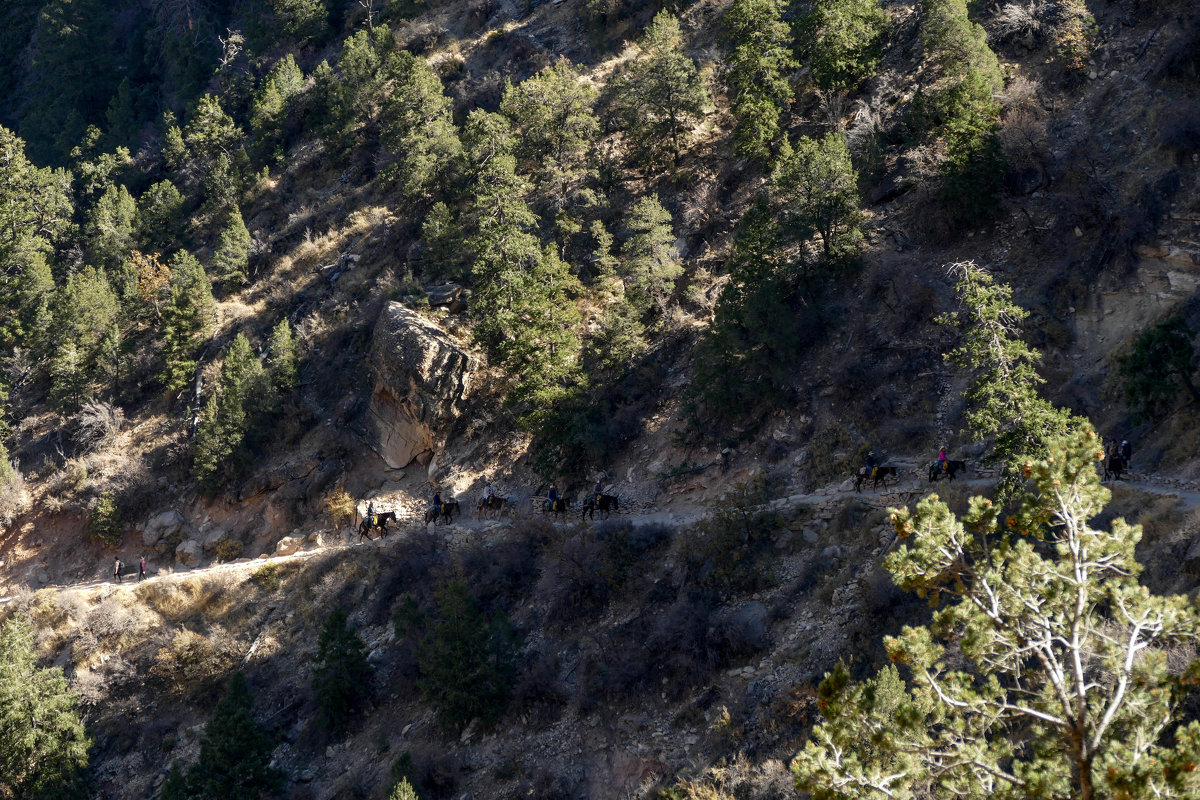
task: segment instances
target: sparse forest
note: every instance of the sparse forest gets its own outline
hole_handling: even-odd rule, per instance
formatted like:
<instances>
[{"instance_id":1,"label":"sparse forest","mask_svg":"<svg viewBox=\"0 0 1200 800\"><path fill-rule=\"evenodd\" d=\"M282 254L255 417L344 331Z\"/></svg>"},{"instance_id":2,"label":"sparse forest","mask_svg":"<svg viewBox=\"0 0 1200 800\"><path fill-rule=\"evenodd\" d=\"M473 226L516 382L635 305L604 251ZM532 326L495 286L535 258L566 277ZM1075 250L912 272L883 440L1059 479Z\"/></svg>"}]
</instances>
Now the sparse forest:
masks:
<instances>
[{"instance_id":1,"label":"sparse forest","mask_svg":"<svg viewBox=\"0 0 1200 800\"><path fill-rule=\"evenodd\" d=\"M4 0L0 18L0 678L0 799L109 796L198 797L635 797L654 800L997 797L1116 798L1189 796L1197 746L1194 615L1183 599L1200 574L1188 513L1158 504L1168 485L1188 512L1200 444L1195 331L1200 330L1200 17L1186 0L553 0ZM147 554L161 572L229 565L224 577L143 584L83 600L58 595ZM407 544L281 566L247 559L341 546L391 519ZM1101 488L1095 469L1119 438L1135 438L1140 496ZM494 482L502 509L416 527L434 492L468 512ZM972 472L937 498L913 481L945 450ZM875 478L876 455L899 482L860 500L842 483L862 468ZM579 506L610 491L618 518L584 522ZM1089 639L1056 640L1072 606ZM563 516L536 516L561 492Z\"/></svg>"}]
</instances>

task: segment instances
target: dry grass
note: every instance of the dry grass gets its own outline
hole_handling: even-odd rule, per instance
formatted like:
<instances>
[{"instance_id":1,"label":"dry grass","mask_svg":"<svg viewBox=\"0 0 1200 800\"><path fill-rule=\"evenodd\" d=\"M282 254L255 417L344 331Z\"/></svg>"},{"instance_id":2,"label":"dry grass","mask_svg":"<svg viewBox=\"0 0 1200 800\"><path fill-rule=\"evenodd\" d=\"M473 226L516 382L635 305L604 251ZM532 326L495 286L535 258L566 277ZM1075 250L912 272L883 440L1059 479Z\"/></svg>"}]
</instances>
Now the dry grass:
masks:
<instances>
[{"instance_id":1,"label":"dry grass","mask_svg":"<svg viewBox=\"0 0 1200 800\"><path fill-rule=\"evenodd\" d=\"M780 761L772 759L757 765L751 763L745 755L739 753L730 763L709 768L701 777L694 779L683 779L676 784L677 796L685 800L782 800L793 797L795 792L792 778L785 765Z\"/></svg>"},{"instance_id":2,"label":"dry grass","mask_svg":"<svg viewBox=\"0 0 1200 800\"><path fill-rule=\"evenodd\" d=\"M229 575L216 575L207 577L194 576L177 581L157 581L138 586L134 591L136 597L154 610L166 621L185 622L207 618L219 618L227 614L238 602L244 592L239 591L239 580Z\"/></svg>"},{"instance_id":3,"label":"dry grass","mask_svg":"<svg viewBox=\"0 0 1200 800\"><path fill-rule=\"evenodd\" d=\"M176 692L185 693L192 692L202 684L214 682L223 676L234 666L241 654L241 648L233 637L218 629L210 630L206 636L184 627L175 633L168 643L158 649L149 671L151 677L167 682Z\"/></svg>"}]
</instances>

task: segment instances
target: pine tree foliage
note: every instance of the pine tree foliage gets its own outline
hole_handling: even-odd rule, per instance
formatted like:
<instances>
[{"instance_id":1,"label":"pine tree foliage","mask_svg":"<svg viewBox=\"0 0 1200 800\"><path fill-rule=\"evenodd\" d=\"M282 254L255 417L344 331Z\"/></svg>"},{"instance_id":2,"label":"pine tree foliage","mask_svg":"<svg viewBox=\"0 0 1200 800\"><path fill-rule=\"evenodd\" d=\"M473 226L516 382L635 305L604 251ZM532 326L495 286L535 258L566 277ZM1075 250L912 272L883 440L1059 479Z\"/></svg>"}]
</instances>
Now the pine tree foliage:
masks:
<instances>
[{"instance_id":1,"label":"pine tree foliage","mask_svg":"<svg viewBox=\"0 0 1200 800\"><path fill-rule=\"evenodd\" d=\"M958 326L962 333L962 343L946 355L947 361L968 372L971 380L964 394L968 428L978 440L995 436L990 459L1003 465L999 495L1002 500L1013 494L1021 483L1025 462L1046 451L1048 441L1079 429L1083 420L1054 406L1039 395L1038 388L1044 381L1035 370L1041 354L1020 339L1020 324L1029 314L1011 300L1011 287L996 282L989 272L970 261L950 265L947 272L956 282L959 311L939 318L942 323Z\"/></svg>"},{"instance_id":2,"label":"pine tree foliage","mask_svg":"<svg viewBox=\"0 0 1200 800\"><path fill-rule=\"evenodd\" d=\"M624 282L626 297L633 307L642 313L655 309L662 310L683 270L676 248L671 215L660 203L657 194L639 199L631 208L624 225L629 234L622 249L622 257L619 269Z\"/></svg>"},{"instance_id":3,"label":"pine tree foliage","mask_svg":"<svg viewBox=\"0 0 1200 800\"><path fill-rule=\"evenodd\" d=\"M239 208L235 205L229 213L227 217L211 262L211 270L218 280L230 287L236 287L246 284L249 280L249 263L252 239L243 219Z\"/></svg>"},{"instance_id":4,"label":"pine tree foliage","mask_svg":"<svg viewBox=\"0 0 1200 800\"><path fill-rule=\"evenodd\" d=\"M268 341L265 369L275 391L285 394L295 390L297 378L296 338L286 317L275 326Z\"/></svg>"},{"instance_id":5,"label":"pine tree foliage","mask_svg":"<svg viewBox=\"0 0 1200 800\"><path fill-rule=\"evenodd\" d=\"M92 396L93 383L97 377L101 345L118 319L119 302L106 277L100 270L87 266L67 279L56 291L52 301L53 326L49 343L53 348L51 368L52 394L60 408L72 411Z\"/></svg>"},{"instance_id":6,"label":"pine tree foliage","mask_svg":"<svg viewBox=\"0 0 1200 800\"><path fill-rule=\"evenodd\" d=\"M81 796L80 780L88 765L88 750L91 744L77 709L78 695L70 690L60 667L40 669L36 665L35 638L32 627L25 617L18 615L8 618L0 632L0 788L6 795L33 800L63 800Z\"/></svg>"},{"instance_id":7,"label":"pine tree foliage","mask_svg":"<svg viewBox=\"0 0 1200 800\"><path fill-rule=\"evenodd\" d=\"M906 627L901 635L884 639L890 659L903 667L907 682L893 666L863 684L852 684L845 666L826 677L818 692L825 720L792 764L798 786L816 799L949 797L1024 800L1090 800L1143 797L1188 798L1200 791L1200 722L1179 723L1177 705L1182 683L1194 681L1195 665L1182 675L1167 662L1171 648L1195 645L1200 617L1185 596L1155 596L1139 583L1135 551L1142 529L1117 518L1106 531L1088 524L1101 513L1111 494L1099 484L1095 462L1105 456L1099 439L1089 427L1045 444L1044 457L1031 459L1023 466L1032 483L1018 494L1013 514L1002 521L998 504L977 496L960 519L935 494L922 501L914 512L893 509L892 520L904 544L884 562L899 586L927 597L938 607L929 625Z\"/></svg>"},{"instance_id":8,"label":"pine tree foliage","mask_svg":"<svg viewBox=\"0 0 1200 800\"><path fill-rule=\"evenodd\" d=\"M422 270L425 274L454 280L461 277L464 256L463 249L463 230L445 202L437 202L431 208L422 225L421 235L424 245L422 256Z\"/></svg>"},{"instance_id":9,"label":"pine tree foliage","mask_svg":"<svg viewBox=\"0 0 1200 800\"><path fill-rule=\"evenodd\" d=\"M820 239L823 254L826 260L853 255L857 252L861 239L859 227L861 201L857 185L858 177L843 137L834 132L820 139L801 138L794 147L784 148L771 177L772 201L780 208L789 232L801 239L806 239L815 233Z\"/></svg>"},{"instance_id":10,"label":"pine tree foliage","mask_svg":"<svg viewBox=\"0 0 1200 800\"><path fill-rule=\"evenodd\" d=\"M94 538L108 546L115 547L120 544L122 537L122 518L116 502L111 493L105 492L99 497L88 523L88 533Z\"/></svg>"},{"instance_id":11,"label":"pine tree foliage","mask_svg":"<svg viewBox=\"0 0 1200 800\"><path fill-rule=\"evenodd\" d=\"M14 277L22 271L25 255L35 252L46 253L70 228L73 209L70 197L70 178L65 172L39 168L28 160L25 151L25 142L13 132L0 126L0 245L0 276L6 279Z\"/></svg>"},{"instance_id":12,"label":"pine tree foliage","mask_svg":"<svg viewBox=\"0 0 1200 800\"><path fill-rule=\"evenodd\" d=\"M139 226L137 239L145 249L160 252L173 251L179 247L184 233L184 214L186 199L171 180L162 180L150 186L138 199L137 221Z\"/></svg>"},{"instance_id":13,"label":"pine tree foliage","mask_svg":"<svg viewBox=\"0 0 1200 800\"><path fill-rule=\"evenodd\" d=\"M1195 366L1194 334L1181 316L1173 316L1142 331L1133 339L1130 350L1118 359L1120 375L1123 381L1127 402L1139 419L1156 419L1169 411L1181 388L1186 389L1190 398L1200 403L1200 391L1194 382Z\"/></svg>"},{"instance_id":14,"label":"pine tree foliage","mask_svg":"<svg viewBox=\"0 0 1200 800\"><path fill-rule=\"evenodd\" d=\"M388 800L419 800L419 797L412 785L407 778L402 778L392 789L388 796Z\"/></svg>"},{"instance_id":15,"label":"pine tree foliage","mask_svg":"<svg viewBox=\"0 0 1200 800\"><path fill-rule=\"evenodd\" d=\"M180 251L171 259L170 298L165 310L162 332L164 344L163 350L164 368L161 379L169 392L178 392L192 380L197 364L196 357L211 335L216 319L216 309L208 277L198 260L185 251Z\"/></svg>"},{"instance_id":16,"label":"pine tree foliage","mask_svg":"<svg viewBox=\"0 0 1200 800\"><path fill-rule=\"evenodd\" d=\"M318 705L317 724L324 728L338 731L347 724L369 695L371 674L371 668L367 661L366 647L358 633L350 628L345 610L339 607L331 612L318 639L316 655L314 661L312 686Z\"/></svg>"},{"instance_id":17,"label":"pine tree foliage","mask_svg":"<svg viewBox=\"0 0 1200 800\"><path fill-rule=\"evenodd\" d=\"M302 43L310 39L322 37L328 30L329 11L324 0L270 0L273 9L279 21L284 34Z\"/></svg>"},{"instance_id":18,"label":"pine tree foliage","mask_svg":"<svg viewBox=\"0 0 1200 800\"><path fill-rule=\"evenodd\" d=\"M594 300L602 306L598 332L588 341L585 361L601 372L620 375L646 347L641 314L627 299L624 282L617 271L620 263L613 253L614 238L600 220L594 220L590 232L596 244L593 254L596 276L593 288Z\"/></svg>"},{"instance_id":19,"label":"pine tree foliage","mask_svg":"<svg viewBox=\"0 0 1200 800\"><path fill-rule=\"evenodd\" d=\"M799 66L792 55L791 34L788 26L782 19L784 4L779 0L735 0L725 14L724 24L734 46L727 56L726 80L730 87L737 124L733 134L735 153L766 163L770 160L772 144L781 136L780 115L791 99L792 91L788 76Z\"/></svg>"},{"instance_id":20,"label":"pine tree foliage","mask_svg":"<svg viewBox=\"0 0 1200 800\"><path fill-rule=\"evenodd\" d=\"M822 90L839 92L855 90L863 80L874 74L879 64L889 19L877 0L818 0L811 11L798 22L798 50L802 59L810 65L814 81Z\"/></svg>"},{"instance_id":21,"label":"pine tree foliage","mask_svg":"<svg viewBox=\"0 0 1200 800\"><path fill-rule=\"evenodd\" d=\"M244 675L236 671L230 678L225 694L217 704L201 738L199 759L187 772L183 780L178 779L179 772L172 768L174 779L170 788L177 798L242 798L254 800L273 796L282 789L285 775L270 764L275 745L251 715L252 699ZM168 796L165 785L163 795Z\"/></svg>"},{"instance_id":22,"label":"pine tree foliage","mask_svg":"<svg viewBox=\"0 0 1200 800\"><path fill-rule=\"evenodd\" d=\"M462 725L477 717L486 725L493 725L506 708L515 674L515 642L506 620L499 618L488 619L481 611L465 583L455 580L440 587L437 594L437 609L426 634L418 644L417 655L421 676L418 682L424 698L434 709L445 725Z\"/></svg>"},{"instance_id":23,"label":"pine tree foliage","mask_svg":"<svg viewBox=\"0 0 1200 800\"><path fill-rule=\"evenodd\" d=\"M388 61L388 70L395 78L382 112L382 142L398 159L385 170L385 177L394 183L409 202L423 205L443 188L456 166L463 148L452 118L451 99L445 95L441 80L424 60L402 51Z\"/></svg>"},{"instance_id":24,"label":"pine tree foliage","mask_svg":"<svg viewBox=\"0 0 1200 800\"><path fill-rule=\"evenodd\" d=\"M563 208L593 171L589 165L589 156L600 127L594 109L599 92L596 88L582 79L581 71L564 60L515 85L506 84L499 110L513 122L520 143L516 155L521 162L534 164L536 184L548 189L555 200L555 209Z\"/></svg>"},{"instance_id":25,"label":"pine tree foliage","mask_svg":"<svg viewBox=\"0 0 1200 800\"><path fill-rule=\"evenodd\" d=\"M292 106L305 89L305 78L292 53L288 53L271 68L259 87L252 102L250 114L250 128L259 139L272 140L280 136Z\"/></svg>"},{"instance_id":26,"label":"pine tree foliage","mask_svg":"<svg viewBox=\"0 0 1200 800\"><path fill-rule=\"evenodd\" d=\"M265 372L244 334L239 334L230 347L222 366L220 385L206 403L196 435L193 452L193 475L203 490L213 492L239 472L241 458L235 459L251 426L265 401Z\"/></svg>"},{"instance_id":27,"label":"pine tree foliage","mask_svg":"<svg viewBox=\"0 0 1200 800\"><path fill-rule=\"evenodd\" d=\"M137 228L137 205L133 197L124 186L110 184L90 212L86 228L86 235L89 241L88 252L93 265L112 269L129 257L135 241L135 232Z\"/></svg>"},{"instance_id":28,"label":"pine tree foliage","mask_svg":"<svg viewBox=\"0 0 1200 800\"><path fill-rule=\"evenodd\" d=\"M653 165L661 162L668 154L676 167L692 129L699 121L705 109L711 102L710 94L692 59L685 53L682 32L678 19L664 9L656 15L638 43L639 54L615 83L614 92L635 157L641 163Z\"/></svg>"}]
</instances>

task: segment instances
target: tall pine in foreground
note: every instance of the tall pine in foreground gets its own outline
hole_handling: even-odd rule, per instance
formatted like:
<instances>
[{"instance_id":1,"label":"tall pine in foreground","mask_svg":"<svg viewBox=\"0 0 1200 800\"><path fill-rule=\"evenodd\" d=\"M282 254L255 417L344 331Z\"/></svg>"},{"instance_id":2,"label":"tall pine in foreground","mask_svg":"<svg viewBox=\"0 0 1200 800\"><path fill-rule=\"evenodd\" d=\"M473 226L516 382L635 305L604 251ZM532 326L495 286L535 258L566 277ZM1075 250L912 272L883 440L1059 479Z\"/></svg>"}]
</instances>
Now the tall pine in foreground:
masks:
<instances>
[{"instance_id":1,"label":"tall pine in foreground","mask_svg":"<svg viewBox=\"0 0 1200 800\"><path fill-rule=\"evenodd\" d=\"M791 34L788 25L782 21L783 3L778 0L734 0L725 15L724 24L734 46L727 57L726 79L731 91L733 103L732 110L737 122L733 135L735 153L765 163L770 159L772 145L781 135L780 115L793 95L788 77L798 66L792 55Z\"/></svg>"},{"instance_id":2,"label":"tall pine in foreground","mask_svg":"<svg viewBox=\"0 0 1200 800\"><path fill-rule=\"evenodd\" d=\"M969 373L970 382L964 394L967 405L966 419L969 429L978 440L994 436L994 443L988 459L1003 466L999 486L999 499L1004 500L1014 494L1023 481L1025 462L1045 452L1051 439L1081 429L1083 420L1057 408L1039 395L1038 388L1045 381L1035 372L1041 354L1021 340L1020 324L1029 314L1011 300L1011 287L996 282L986 270L969 261L949 265L948 272L955 281L960 310L939 318L942 323L960 327L962 343L946 356L947 361Z\"/></svg>"},{"instance_id":3,"label":"tall pine in foreground","mask_svg":"<svg viewBox=\"0 0 1200 800\"><path fill-rule=\"evenodd\" d=\"M325 729L338 730L346 725L370 694L371 668L367 661L365 645L358 633L349 627L346 611L339 607L331 612L319 637L314 661L312 687L318 703L317 724Z\"/></svg>"},{"instance_id":4,"label":"tall pine in foreground","mask_svg":"<svg viewBox=\"0 0 1200 800\"><path fill-rule=\"evenodd\" d=\"M266 401L266 374L244 334L239 334L230 347L222 367L220 385L205 404L193 449L193 474L203 491L214 492L225 482L237 475L242 465L241 453L243 441Z\"/></svg>"},{"instance_id":5,"label":"tall pine in foreground","mask_svg":"<svg viewBox=\"0 0 1200 800\"><path fill-rule=\"evenodd\" d=\"M23 616L13 616L0 628L0 795L33 800L64 800L82 796L80 781L88 763L88 749L91 744L77 710L78 696L69 689L61 669L56 667L44 669L37 667L32 626Z\"/></svg>"},{"instance_id":6,"label":"tall pine in foreground","mask_svg":"<svg viewBox=\"0 0 1200 800\"><path fill-rule=\"evenodd\" d=\"M193 379L200 350L210 337L216 321L216 309L208 276L197 259L185 251L180 251L173 256L170 262L169 298L163 317L163 348L164 368L160 378L169 392L179 392Z\"/></svg>"},{"instance_id":7,"label":"tall pine in foreground","mask_svg":"<svg viewBox=\"0 0 1200 800\"><path fill-rule=\"evenodd\" d=\"M1032 483L1019 489L1012 515L1002 520L999 505L983 497L973 497L966 513L958 517L934 494L921 501L915 512L892 510L892 520L903 544L884 561L898 585L929 598L937 608L929 625L906 627L901 635L884 639L888 655L894 663L863 684L853 684L843 665L824 678L818 694L824 719L792 765L798 787L818 800L952 797L967 800L1121 800L1129 798L1193 799L1200 790L1200 721L1182 722L1179 706L1185 683L1195 683L1196 663L1184 672L1168 663L1168 654L1194 649L1200 616L1185 596L1155 596L1136 580L1141 570L1134 553L1143 530L1118 518L1105 529L1090 526L1111 497L1097 477L1096 462L1105 456L1098 436L1087 428L1042 444L1022 470Z\"/></svg>"}]
</instances>

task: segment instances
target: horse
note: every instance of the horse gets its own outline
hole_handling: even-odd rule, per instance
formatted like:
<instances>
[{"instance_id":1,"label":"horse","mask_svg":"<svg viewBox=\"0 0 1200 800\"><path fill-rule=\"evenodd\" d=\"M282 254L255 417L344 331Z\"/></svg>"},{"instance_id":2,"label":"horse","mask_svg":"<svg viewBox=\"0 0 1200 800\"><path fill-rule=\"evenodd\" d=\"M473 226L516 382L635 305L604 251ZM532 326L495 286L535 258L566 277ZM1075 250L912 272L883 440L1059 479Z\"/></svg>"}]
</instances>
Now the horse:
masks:
<instances>
[{"instance_id":1,"label":"horse","mask_svg":"<svg viewBox=\"0 0 1200 800\"><path fill-rule=\"evenodd\" d=\"M442 502L440 514L432 508L428 509L425 513L424 522L427 527L431 521L436 525L439 520L448 525L453 522L453 517L460 512L460 506L459 502L454 500Z\"/></svg>"},{"instance_id":2,"label":"horse","mask_svg":"<svg viewBox=\"0 0 1200 800\"><path fill-rule=\"evenodd\" d=\"M1121 480L1123 472L1127 471L1128 465L1126 459L1117 454L1112 454L1104 461L1103 480L1109 479L1110 475L1116 480Z\"/></svg>"},{"instance_id":3,"label":"horse","mask_svg":"<svg viewBox=\"0 0 1200 800\"><path fill-rule=\"evenodd\" d=\"M396 520L396 513L393 511L388 511L369 516L365 516L362 522L359 526L360 540L360 544L364 538L371 540L370 530L376 527L380 529L380 539L387 534L387 522Z\"/></svg>"},{"instance_id":4,"label":"horse","mask_svg":"<svg viewBox=\"0 0 1200 800\"><path fill-rule=\"evenodd\" d=\"M958 472L966 472L967 466L965 461L959 460L946 460L944 470L940 462L934 461L929 468L929 482L935 482L944 474L948 480L954 480Z\"/></svg>"},{"instance_id":5,"label":"horse","mask_svg":"<svg viewBox=\"0 0 1200 800\"><path fill-rule=\"evenodd\" d=\"M490 498L485 497L478 500L477 511L477 517L482 519L486 511L495 511L497 519L504 513L507 502L507 497L493 496Z\"/></svg>"},{"instance_id":6,"label":"horse","mask_svg":"<svg viewBox=\"0 0 1200 800\"><path fill-rule=\"evenodd\" d=\"M863 484L869 479L873 480L872 490L878 489L881 482L885 487L887 478L899 478L898 468L890 466L877 466L874 471L874 476L872 479L869 468L864 467L860 468L856 475L855 486L855 492L860 492Z\"/></svg>"},{"instance_id":7,"label":"horse","mask_svg":"<svg viewBox=\"0 0 1200 800\"><path fill-rule=\"evenodd\" d=\"M547 499L543 505L543 513L548 514L552 514L560 518L564 517L569 507L569 501L560 497L552 503Z\"/></svg>"},{"instance_id":8,"label":"horse","mask_svg":"<svg viewBox=\"0 0 1200 800\"><path fill-rule=\"evenodd\" d=\"M585 500L581 516L581 520L585 518L594 519L594 513L598 510L603 514L605 519L609 517L611 512L619 509L619 497L615 495L600 494L598 500L594 495Z\"/></svg>"}]
</instances>

